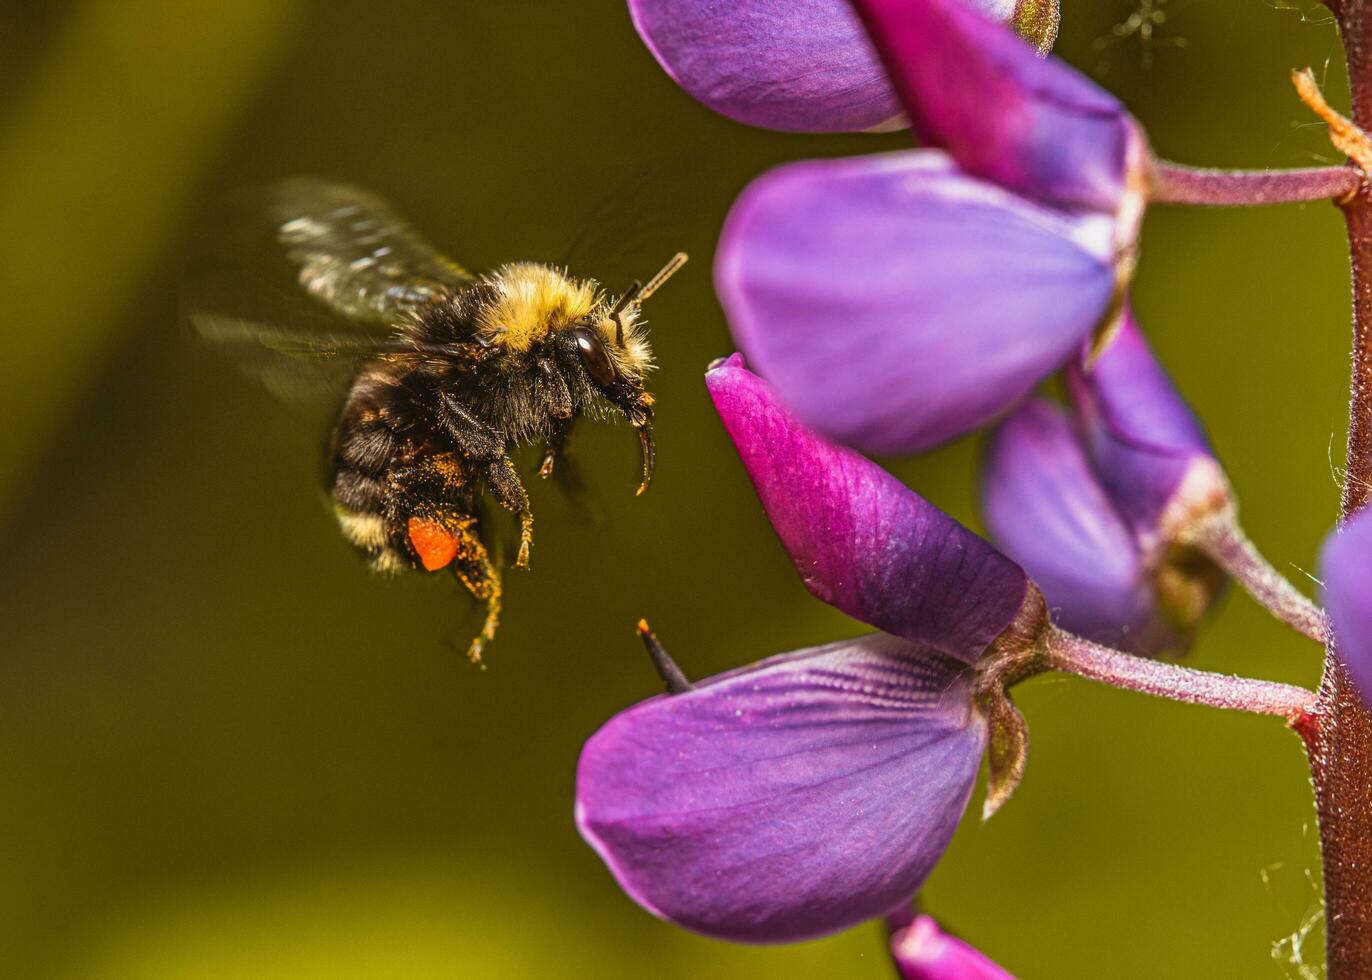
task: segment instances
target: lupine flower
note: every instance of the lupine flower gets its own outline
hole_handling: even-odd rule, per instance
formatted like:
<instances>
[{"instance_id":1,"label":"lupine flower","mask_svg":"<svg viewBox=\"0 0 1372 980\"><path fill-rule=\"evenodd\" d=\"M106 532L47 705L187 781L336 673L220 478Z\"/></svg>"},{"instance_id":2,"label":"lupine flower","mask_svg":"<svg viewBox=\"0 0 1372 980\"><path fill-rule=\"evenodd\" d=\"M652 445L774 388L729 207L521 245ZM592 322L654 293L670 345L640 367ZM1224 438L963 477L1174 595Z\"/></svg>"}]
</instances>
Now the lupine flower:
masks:
<instances>
[{"instance_id":1,"label":"lupine flower","mask_svg":"<svg viewBox=\"0 0 1372 980\"><path fill-rule=\"evenodd\" d=\"M1336 648L1340 659L1347 666L1365 701L1372 707L1372 512L1363 510L1330 535L1324 545L1321 560L1325 608L1332 624Z\"/></svg>"},{"instance_id":2,"label":"lupine flower","mask_svg":"<svg viewBox=\"0 0 1372 980\"><path fill-rule=\"evenodd\" d=\"M891 936L891 953L902 980L1014 980L1013 976L969 944L944 932L933 917L921 914L912 917L908 923L893 929Z\"/></svg>"},{"instance_id":3,"label":"lupine flower","mask_svg":"<svg viewBox=\"0 0 1372 980\"><path fill-rule=\"evenodd\" d=\"M1084 353L1068 367L1074 412L1070 414L1043 398L1030 401L997 428L988 446L982 477L982 510L996 544L1030 572L1062 627L1090 639L1147 655L1186 646L1223 582L1223 576L1210 560L1184 542L1193 521L1230 506L1227 483L1196 421L1156 361L1131 316L1126 315L1118 337L1092 366Z\"/></svg>"},{"instance_id":4,"label":"lupine flower","mask_svg":"<svg viewBox=\"0 0 1372 980\"><path fill-rule=\"evenodd\" d=\"M855 12L846 0L732 0L727 4L710 0L629 0L629 9L638 32L661 65L684 90L715 111L747 124L783 130L814 132L875 130L906 125L897 96ZM1057 31L1058 13L1056 0L968 0L991 17L1011 24L1045 52L1051 45Z\"/></svg>"},{"instance_id":5,"label":"lupine flower","mask_svg":"<svg viewBox=\"0 0 1372 980\"><path fill-rule=\"evenodd\" d=\"M1024 40L957 0L854 0L918 136L933 149L787 165L758 178L735 204L723 231L716 267L717 288L740 347L808 425L867 451L894 453L923 449L993 420L1022 399L1090 337L1113 324L1132 267L1151 159L1141 129L1115 99L1055 59L1041 60Z\"/></svg>"},{"instance_id":6,"label":"lupine flower","mask_svg":"<svg viewBox=\"0 0 1372 980\"><path fill-rule=\"evenodd\" d=\"M653 913L706 935L747 942L778 942L814 937L880 916L912 896L941 857L968 802L989 735L976 669L1006 644L1029 644L1044 621L1042 600L1019 567L869 461L806 430L781 406L769 385L745 368L737 354L707 373L709 391L778 535L812 594L880 631L855 639L787 653L702 681L684 693L656 697L618 714L587 742L579 764L576 815L579 828L632 898Z\"/></svg>"}]
</instances>

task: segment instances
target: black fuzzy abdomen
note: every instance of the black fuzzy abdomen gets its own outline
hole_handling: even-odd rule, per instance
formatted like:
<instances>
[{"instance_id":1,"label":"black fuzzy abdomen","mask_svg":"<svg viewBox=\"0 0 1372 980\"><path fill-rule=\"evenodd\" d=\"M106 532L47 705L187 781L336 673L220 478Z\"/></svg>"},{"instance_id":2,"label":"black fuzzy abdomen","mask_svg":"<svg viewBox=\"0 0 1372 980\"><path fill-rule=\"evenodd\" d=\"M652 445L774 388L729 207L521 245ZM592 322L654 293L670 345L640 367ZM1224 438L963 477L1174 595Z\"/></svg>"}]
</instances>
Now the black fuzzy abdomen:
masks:
<instances>
[{"instance_id":1,"label":"black fuzzy abdomen","mask_svg":"<svg viewBox=\"0 0 1372 980\"><path fill-rule=\"evenodd\" d=\"M408 538L408 520L414 516L452 522L471 514L475 506L474 480L466 462L455 455L424 401L411 373L401 365L381 361L364 367L352 385L335 433L330 490L342 532L379 571L400 571L420 564Z\"/></svg>"}]
</instances>

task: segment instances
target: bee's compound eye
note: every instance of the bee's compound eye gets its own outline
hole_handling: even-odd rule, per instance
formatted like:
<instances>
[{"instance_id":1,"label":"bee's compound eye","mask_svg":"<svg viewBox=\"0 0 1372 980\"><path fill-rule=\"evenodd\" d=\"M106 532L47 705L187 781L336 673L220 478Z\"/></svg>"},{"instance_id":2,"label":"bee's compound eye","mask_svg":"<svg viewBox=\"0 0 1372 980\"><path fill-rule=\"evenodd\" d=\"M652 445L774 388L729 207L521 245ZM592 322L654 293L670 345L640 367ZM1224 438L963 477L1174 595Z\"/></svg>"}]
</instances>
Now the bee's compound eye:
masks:
<instances>
[{"instance_id":1,"label":"bee's compound eye","mask_svg":"<svg viewBox=\"0 0 1372 980\"><path fill-rule=\"evenodd\" d=\"M616 379L616 372L613 364L601 341L592 330L584 327L578 327L573 332L583 364L591 378L597 385L608 386Z\"/></svg>"}]
</instances>

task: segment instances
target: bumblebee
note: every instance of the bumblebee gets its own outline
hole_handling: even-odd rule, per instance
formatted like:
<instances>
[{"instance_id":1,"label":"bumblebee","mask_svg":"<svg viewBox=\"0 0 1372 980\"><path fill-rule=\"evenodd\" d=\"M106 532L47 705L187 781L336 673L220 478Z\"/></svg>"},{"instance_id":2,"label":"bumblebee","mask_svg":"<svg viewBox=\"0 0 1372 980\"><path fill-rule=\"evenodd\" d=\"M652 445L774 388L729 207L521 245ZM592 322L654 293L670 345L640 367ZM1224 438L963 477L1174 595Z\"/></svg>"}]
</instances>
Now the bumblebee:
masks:
<instances>
[{"instance_id":1,"label":"bumblebee","mask_svg":"<svg viewBox=\"0 0 1372 980\"><path fill-rule=\"evenodd\" d=\"M607 295L597 283L536 262L515 262L476 277L432 247L377 197L350 186L294 179L270 190L268 207L275 238L296 270L299 287L338 318L385 333L342 340L277 329L202 312L192 315L202 334L213 340L241 340L249 332L257 342L282 352L359 359L330 443L329 490L342 532L380 572L447 569L485 609L485 619L467 654L476 663L499 626L502 588L500 571L484 538L479 504L487 494L517 519L520 531L515 567L528 569L534 522L529 497L511 455L526 443L543 447L539 476L552 478L576 421L584 413L624 417L640 436L643 493L654 472L653 398L644 385L653 358L640 315L642 305L687 259L680 252L646 283L635 282L619 296Z\"/></svg>"}]
</instances>

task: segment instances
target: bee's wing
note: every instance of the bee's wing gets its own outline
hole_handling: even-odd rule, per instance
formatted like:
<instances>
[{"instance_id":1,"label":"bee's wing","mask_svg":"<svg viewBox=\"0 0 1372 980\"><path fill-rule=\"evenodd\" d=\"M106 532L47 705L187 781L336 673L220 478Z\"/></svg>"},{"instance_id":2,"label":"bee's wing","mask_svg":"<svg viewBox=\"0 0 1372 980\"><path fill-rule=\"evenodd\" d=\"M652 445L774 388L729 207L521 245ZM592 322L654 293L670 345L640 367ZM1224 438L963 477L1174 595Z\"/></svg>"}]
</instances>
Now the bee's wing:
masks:
<instances>
[{"instance_id":1,"label":"bee's wing","mask_svg":"<svg viewBox=\"0 0 1372 980\"><path fill-rule=\"evenodd\" d=\"M186 317L202 341L230 355L247 374L262 382L270 391L288 401L317 402L324 395L336 400L363 360L375 358L394 358L418 366L425 363L438 364L448 369L470 370L498 351L474 341L431 344L401 333L383 335L336 329L301 329L241 315L190 309Z\"/></svg>"},{"instance_id":2,"label":"bee's wing","mask_svg":"<svg viewBox=\"0 0 1372 980\"><path fill-rule=\"evenodd\" d=\"M698 146L681 149L649 160L623 179L616 180L579 223L579 232L561 252L556 263L575 270L594 270L597 279L613 286L647 274L647 266L674 251L698 249L697 241L682 241L683 228L696 233L705 226L700 215L702 199L708 199L708 188L703 187L698 161L712 156L709 148ZM712 220L707 227L717 229L719 222Z\"/></svg>"},{"instance_id":3,"label":"bee's wing","mask_svg":"<svg viewBox=\"0 0 1372 980\"><path fill-rule=\"evenodd\" d=\"M278 241L299 271L299 283L316 299L347 320L390 326L402 317L448 295L473 281L471 274L429 244L378 197L354 187L310 178L293 178L272 186L266 190L268 211Z\"/></svg>"},{"instance_id":4,"label":"bee's wing","mask_svg":"<svg viewBox=\"0 0 1372 980\"><path fill-rule=\"evenodd\" d=\"M393 342L383 337L293 328L238 315L191 309L186 313L190 326L203 342L230 357L244 374L256 381L281 400L305 408L321 408L339 401L363 359L393 352Z\"/></svg>"}]
</instances>

